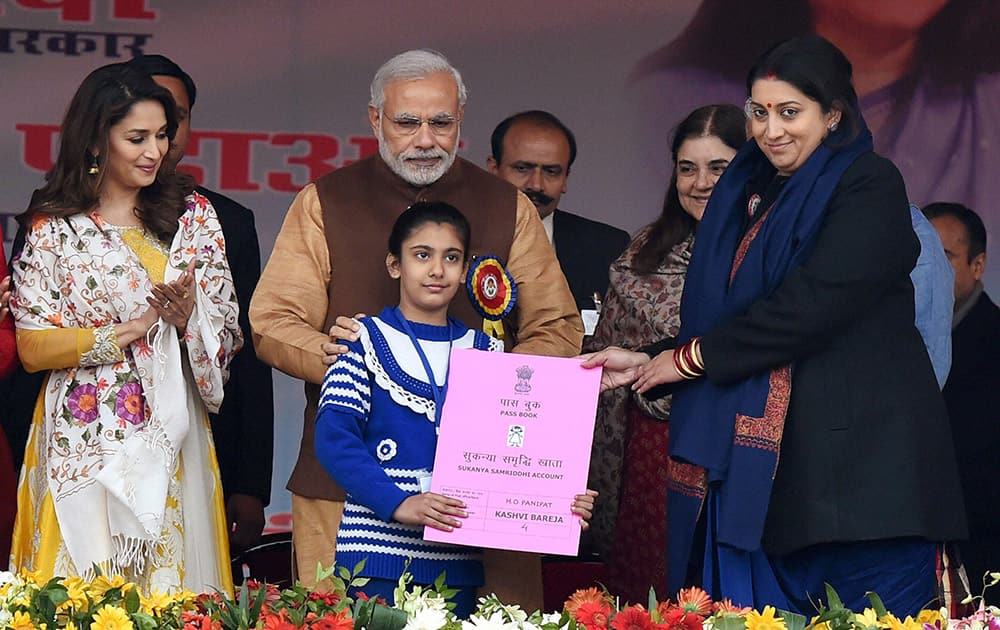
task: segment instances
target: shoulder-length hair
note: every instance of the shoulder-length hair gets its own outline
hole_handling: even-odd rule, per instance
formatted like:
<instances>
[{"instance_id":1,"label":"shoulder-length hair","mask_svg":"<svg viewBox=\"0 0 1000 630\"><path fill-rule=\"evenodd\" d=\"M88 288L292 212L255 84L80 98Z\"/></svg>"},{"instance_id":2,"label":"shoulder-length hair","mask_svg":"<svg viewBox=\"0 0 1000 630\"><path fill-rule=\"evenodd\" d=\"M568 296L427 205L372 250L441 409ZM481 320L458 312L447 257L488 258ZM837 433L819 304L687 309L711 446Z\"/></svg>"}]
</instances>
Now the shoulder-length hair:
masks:
<instances>
[{"instance_id":1,"label":"shoulder-length hair","mask_svg":"<svg viewBox=\"0 0 1000 630\"><path fill-rule=\"evenodd\" d=\"M673 167L661 214L650 227L645 239L633 259L633 270L641 275L655 272L672 248L696 230L697 221L682 208L678 194L676 165L679 149L687 139L715 136L736 152L746 143L746 121L744 112L734 105L727 104L705 105L694 110L678 125L671 143Z\"/></svg>"},{"instance_id":2,"label":"shoulder-length hair","mask_svg":"<svg viewBox=\"0 0 1000 630\"><path fill-rule=\"evenodd\" d=\"M178 125L175 103L168 91L158 85L147 75L125 64L120 63L103 66L90 73L81 84L72 98L62 122L59 152L54 165L45 176L46 183L34 193L27 210L17 218L22 225L29 226L32 218L41 213L61 217L89 211L98 206L100 191L104 181L109 150L110 129L124 119L137 102L154 101L162 105L166 117L168 138L173 141ZM160 239L169 243L177 229L177 221L184 208L184 197L193 190L194 182L188 175L165 172L161 165L154 182L140 191L136 212L143 225ZM99 169L97 174L89 173L94 164Z\"/></svg>"}]
</instances>

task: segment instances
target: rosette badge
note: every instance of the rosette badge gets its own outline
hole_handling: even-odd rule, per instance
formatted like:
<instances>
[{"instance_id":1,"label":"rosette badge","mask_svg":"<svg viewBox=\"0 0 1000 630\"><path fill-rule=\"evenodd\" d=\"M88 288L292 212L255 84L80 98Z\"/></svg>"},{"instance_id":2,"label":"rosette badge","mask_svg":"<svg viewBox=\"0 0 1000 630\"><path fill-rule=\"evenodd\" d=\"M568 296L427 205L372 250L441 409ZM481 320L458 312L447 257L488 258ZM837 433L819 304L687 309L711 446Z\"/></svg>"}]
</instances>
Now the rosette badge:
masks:
<instances>
[{"instance_id":1,"label":"rosette badge","mask_svg":"<svg viewBox=\"0 0 1000 630\"><path fill-rule=\"evenodd\" d=\"M498 257L492 255L476 256L471 262L466 281L466 286L471 302L484 320L483 331L499 339L503 339L504 333L502 319L508 315L516 303L517 288L511 276Z\"/></svg>"}]
</instances>

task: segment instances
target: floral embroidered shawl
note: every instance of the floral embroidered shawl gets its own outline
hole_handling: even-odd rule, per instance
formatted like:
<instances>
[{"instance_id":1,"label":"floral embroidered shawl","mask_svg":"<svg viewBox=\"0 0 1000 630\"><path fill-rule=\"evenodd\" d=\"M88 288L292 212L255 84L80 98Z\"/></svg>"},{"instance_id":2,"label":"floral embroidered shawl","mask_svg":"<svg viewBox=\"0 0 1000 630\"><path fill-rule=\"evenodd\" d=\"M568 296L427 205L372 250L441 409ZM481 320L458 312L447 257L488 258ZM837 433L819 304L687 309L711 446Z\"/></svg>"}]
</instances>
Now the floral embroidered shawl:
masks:
<instances>
[{"instance_id":1,"label":"floral embroidered shawl","mask_svg":"<svg viewBox=\"0 0 1000 630\"><path fill-rule=\"evenodd\" d=\"M112 572L140 571L151 546L160 542L168 485L190 425L202 421L205 408L215 412L221 404L230 360L242 345L235 291L225 255L225 243L215 211L204 196L190 195L169 252L164 281L176 280L194 259L197 297L184 338L187 362L175 328L161 319L155 333L134 342L125 351L125 362L53 370L44 393L45 425L44 446L49 486L65 545L77 569L87 573L95 565ZM105 229L97 213L82 213L65 218L48 217L37 221L28 234L24 251L14 266L16 293L11 306L19 328L33 330L60 328L93 328L137 318L145 311L152 284L138 258L115 231Z\"/></svg>"}]
</instances>

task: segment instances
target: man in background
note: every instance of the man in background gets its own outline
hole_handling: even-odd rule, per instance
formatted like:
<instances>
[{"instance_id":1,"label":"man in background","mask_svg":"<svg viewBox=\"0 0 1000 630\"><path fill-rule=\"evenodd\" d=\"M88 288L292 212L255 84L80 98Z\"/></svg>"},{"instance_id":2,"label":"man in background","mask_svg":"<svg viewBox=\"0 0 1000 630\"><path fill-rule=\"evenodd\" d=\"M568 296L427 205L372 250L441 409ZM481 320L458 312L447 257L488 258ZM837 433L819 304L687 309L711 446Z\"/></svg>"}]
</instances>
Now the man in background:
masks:
<instances>
[{"instance_id":1,"label":"man in background","mask_svg":"<svg viewBox=\"0 0 1000 630\"><path fill-rule=\"evenodd\" d=\"M510 116L498 125L491 136L491 155L487 160L488 170L519 188L535 205L573 295L578 310L583 313L588 335L592 334L596 321L596 311L609 285L609 267L626 248L631 238L623 230L558 209L562 194L566 193L569 174L577 152L575 137L569 128L551 113L534 109Z\"/></svg>"},{"instance_id":2,"label":"man in background","mask_svg":"<svg viewBox=\"0 0 1000 630\"><path fill-rule=\"evenodd\" d=\"M981 592L985 573L1000 568L1000 522L995 515L1000 501L1000 398L1000 310L983 290L982 278L986 268L986 230L980 217L972 209L957 203L931 203L922 210L937 230L955 273L955 297L952 330L952 364L943 393L950 417L969 526L969 540L958 543L974 595ZM987 604L1000 604L1000 594L989 588L985 594Z\"/></svg>"},{"instance_id":3,"label":"man in background","mask_svg":"<svg viewBox=\"0 0 1000 630\"><path fill-rule=\"evenodd\" d=\"M218 414L209 414L226 504L230 545L233 552L245 550L259 542L265 523L264 509L270 501L273 449L273 394L271 368L258 359L252 342L248 315L250 300L260 276L260 250L252 211L217 192L199 186L196 190L210 201L218 216L226 242L226 253L233 278L239 306L239 323L246 342L231 364L223 403ZM183 158L189 142L191 113L197 96L196 86L190 76L168 57L156 54L134 58L127 63L149 75L155 82L169 91L177 104L178 130L162 167L173 171Z\"/></svg>"}]
</instances>

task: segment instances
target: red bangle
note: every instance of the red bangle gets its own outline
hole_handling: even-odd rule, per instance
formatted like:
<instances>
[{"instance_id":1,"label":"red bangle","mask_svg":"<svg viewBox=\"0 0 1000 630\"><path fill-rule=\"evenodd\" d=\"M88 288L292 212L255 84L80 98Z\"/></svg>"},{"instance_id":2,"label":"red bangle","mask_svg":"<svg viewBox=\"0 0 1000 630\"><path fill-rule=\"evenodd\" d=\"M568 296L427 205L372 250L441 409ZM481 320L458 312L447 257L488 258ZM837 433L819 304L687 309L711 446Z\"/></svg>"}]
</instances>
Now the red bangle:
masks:
<instances>
[{"instance_id":1,"label":"red bangle","mask_svg":"<svg viewBox=\"0 0 1000 630\"><path fill-rule=\"evenodd\" d=\"M700 342L700 338L694 338L688 343L678 347L674 351L673 357L675 370L683 379L688 380L696 378L704 374L704 366L699 360L696 350Z\"/></svg>"},{"instance_id":2,"label":"red bangle","mask_svg":"<svg viewBox=\"0 0 1000 630\"><path fill-rule=\"evenodd\" d=\"M688 380L695 379L698 375L688 364L685 355L686 345L678 347L674 351L673 359L675 370L683 379Z\"/></svg>"}]
</instances>

